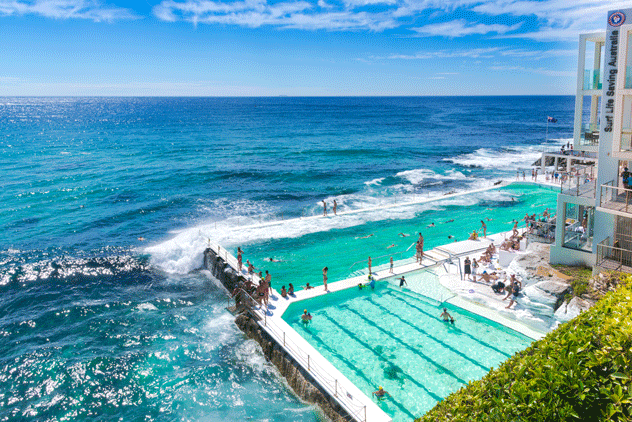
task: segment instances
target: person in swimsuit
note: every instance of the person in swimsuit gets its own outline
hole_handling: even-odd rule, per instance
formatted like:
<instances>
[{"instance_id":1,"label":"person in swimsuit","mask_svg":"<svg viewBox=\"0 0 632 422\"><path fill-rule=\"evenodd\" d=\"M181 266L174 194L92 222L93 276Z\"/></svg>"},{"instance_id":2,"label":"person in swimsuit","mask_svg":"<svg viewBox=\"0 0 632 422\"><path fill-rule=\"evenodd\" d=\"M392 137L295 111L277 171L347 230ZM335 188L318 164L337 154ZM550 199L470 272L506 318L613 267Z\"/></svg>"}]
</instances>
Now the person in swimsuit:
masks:
<instances>
[{"instance_id":1,"label":"person in swimsuit","mask_svg":"<svg viewBox=\"0 0 632 422\"><path fill-rule=\"evenodd\" d=\"M238 270L241 274L242 270L242 256L243 252L240 247L238 247L237 254L238 268Z\"/></svg>"},{"instance_id":2,"label":"person in swimsuit","mask_svg":"<svg viewBox=\"0 0 632 422\"><path fill-rule=\"evenodd\" d=\"M287 298L288 294L287 290L286 289L285 285L283 285L280 293L283 298Z\"/></svg>"},{"instance_id":3,"label":"person in swimsuit","mask_svg":"<svg viewBox=\"0 0 632 422\"><path fill-rule=\"evenodd\" d=\"M334 215L337 215L337 203L335 199L334 198L333 205L333 209Z\"/></svg>"},{"instance_id":4,"label":"person in swimsuit","mask_svg":"<svg viewBox=\"0 0 632 422\"><path fill-rule=\"evenodd\" d=\"M375 390L372 394L373 395L375 395L378 399L381 398L382 398L386 395L388 395L390 397L392 396L385 390L384 390L381 385L376 392Z\"/></svg>"},{"instance_id":5,"label":"person in swimsuit","mask_svg":"<svg viewBox=\"0 0 632 422\"><path fill-rule=\"evenodd\" d=\"M476 281L477 270L479 266L479 265L476 259L474 257L471 264L471 265L473 280L474 281Z\"/></svg>"},{"instance_id":6,"label":"person in swimsuit","mask_svg":"<svg viewBox=\"0 0 632 422\"><path fill-rule=\"evenodd\" d=\"M447 308L443 308L443 311L441 315L439 316L446 322L450 322L454 324L455 321L453 317L447 312Z\"/></svg>"},{"instance_id":7,"label":"person in swimsuit","mask_svg":"<svg viewBox=\"0 0 632 422\"><path fill-rule=\"evenodd\" d=\"M312 321L312 317L310 313L309 314L305 308L303 315L302 313L301 317L302 323L306 326Z\"/></svg>"},{"instance_id":8,"label":"person in swimsuit","mask_svg":"<svg viewBox=\"0 0 632 422\"><path fill-rule=\"evenodd\" d=\"M403 275L400 279L399 287L402 288L404 285L405 283L407 286L407 283L404 276Z\"/></svg>"},{"instance_id":9,"label":"person in swimsuit","mask_svg":"<svg viewBox=\"0 0 632 422\"><path fill-rule=\"evenodd\" d=\"M372 260L370 256L368 258L368 267L369 275L373 274L372 273Z\"/></svg>"},{"instance_id":10,"label":"person in swimsuit","mask_svg":"<svg viewBox=\"0 0 632 422\"><path fill-rule=\"evenodd\" d=\"M483 231L483 237L486 238L486 233L487 227L484 221L482 219L481 222L481 227Z\"/></svg>"},{"instance_id":11,"label":"person in swimsuit","mask_svg":"<svg viewBox=\"0 0 632 422\"><path fill-rule=\"evenodd\" d=\"M327 291L327 282L328 278L327 274L328 270L328 267L324 267L323 270L323 280L324 290Z\"/></svg>"},{"instance_id":12,"label":"person in swimsuit","mask_svg":"<svg viewBox=\"0 0 632 422\"><path fill-rule=\"evenodd\" d=\"M323 209L323 216L327 216L327 205L325 201L323 200L322 199Z\"/></svg>"},{"instance_id":13,"label":"person in swimsuit","mask_svg":"<svg viewBox=\"0 0 632 422\"><path fill-rule=\"evenodd\" d=\"M390 268L389 273L393 274L394 273L393 268L393 257L390 257Z\"/></svg>"},{"instance_id":14,"label":"person in swimsuit","mask_svg":"<svg viewBox=\"0 0 632 422\"><path fill-rule=\"evenodd\" d=\"M471 262L468 256L466 258L464 261L464 279L466 275L467 277L467 279L470 280L471 278Z\"/></svg>"},{"instance_id":15,"label":"person in swimsuit","mask_svg":"<svg viewBox=\"0 0 632 422\"><path fill-rule=\"evenodd\" d=\"M304 289L307 290L311 289L314 287L310 286L309 282L307 283L306 284L306 285Z\"/></svg>"},{"instance_id":16,"label":"person in swimsuit","mask_svg":"<svg viewBox=\"0 0 632 422\"><path fill-rule=\"evenodd\" d=\"M293 296L294 294L294 287L292 283L289 283L288 295Z\"/></svg>"}]
</instances>

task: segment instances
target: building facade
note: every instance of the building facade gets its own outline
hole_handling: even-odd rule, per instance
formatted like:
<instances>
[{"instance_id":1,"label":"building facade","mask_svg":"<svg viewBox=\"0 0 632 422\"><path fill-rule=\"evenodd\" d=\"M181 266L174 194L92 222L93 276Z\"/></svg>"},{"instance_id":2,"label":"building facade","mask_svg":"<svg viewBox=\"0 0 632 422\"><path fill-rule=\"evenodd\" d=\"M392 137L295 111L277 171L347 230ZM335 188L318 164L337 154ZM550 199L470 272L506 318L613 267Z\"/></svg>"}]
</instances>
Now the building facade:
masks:
<instances>
[{"instance_id":1,"label":"building facade","mask_svg":"<svg viewBox=\"0 0 632 422\"><path fill-rule=\"evenodd\" d=\"M623 177L627 174L628 163L632 162L632 9L608 11L606 33L580 35L573 149L572 154L581 156L585 161L567 160L568 177L577 179L576 183L558 195L555 245L551 247L550 262L574 265L582 264L601 269L632 270L632 193ZM587 157L594 158L594 165L584 159Z\"/></svg>"}]
</instances>

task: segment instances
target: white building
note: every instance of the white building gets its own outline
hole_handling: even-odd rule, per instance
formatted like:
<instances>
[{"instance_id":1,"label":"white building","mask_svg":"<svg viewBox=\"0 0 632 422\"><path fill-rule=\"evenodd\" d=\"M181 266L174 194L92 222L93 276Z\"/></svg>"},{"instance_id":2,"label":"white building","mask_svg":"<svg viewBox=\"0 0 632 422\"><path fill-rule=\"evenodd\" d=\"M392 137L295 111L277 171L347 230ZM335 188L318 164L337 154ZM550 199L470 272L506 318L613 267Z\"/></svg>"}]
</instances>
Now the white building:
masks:
<instances>
[{"instance_id":1,"label":"white building","mask_svg":"<svg viewBox=\"0 0 632 422\"><path fill-rule=\"evenodd\" d=\"M632 9L609 11L607 18L607 31L603 33L580 35L574 134L574 154L584 156L579 160L567 159L567 170L575 170L581 166L587 155L597 154L596 179L591 180L583 175L570 177L578 182L558 195L556 235L555 245L551 247L550 263L581 264L608 269L616 269L632 272L632 191L624 189L621 175L632 160ZM580 170L585 172L588 168L584 167Z\"/></svg>"}]
</instances>

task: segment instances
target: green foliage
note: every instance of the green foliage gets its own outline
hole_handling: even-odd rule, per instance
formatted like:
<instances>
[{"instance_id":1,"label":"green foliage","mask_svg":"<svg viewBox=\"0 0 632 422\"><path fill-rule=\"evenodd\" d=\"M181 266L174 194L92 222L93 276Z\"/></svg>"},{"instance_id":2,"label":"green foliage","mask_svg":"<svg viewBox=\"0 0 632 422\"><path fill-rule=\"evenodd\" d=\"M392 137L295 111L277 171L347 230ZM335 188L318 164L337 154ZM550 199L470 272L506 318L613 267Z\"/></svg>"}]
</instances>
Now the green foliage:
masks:
<instances>
[{"instance_id":1,"label":"green foliage","mask_svg":"<svg viewBox=\"0 0 632 422\"><path fill-rule=\"evenodd\" d=\"M608 294L592 308L552 332L525 350L516 354L497 369L490 371L482 380L473 382L448 397L415 422L463 421L627 421L632 419L632 277L628 277L617 291Z\"/></svg>"}]
</instances>

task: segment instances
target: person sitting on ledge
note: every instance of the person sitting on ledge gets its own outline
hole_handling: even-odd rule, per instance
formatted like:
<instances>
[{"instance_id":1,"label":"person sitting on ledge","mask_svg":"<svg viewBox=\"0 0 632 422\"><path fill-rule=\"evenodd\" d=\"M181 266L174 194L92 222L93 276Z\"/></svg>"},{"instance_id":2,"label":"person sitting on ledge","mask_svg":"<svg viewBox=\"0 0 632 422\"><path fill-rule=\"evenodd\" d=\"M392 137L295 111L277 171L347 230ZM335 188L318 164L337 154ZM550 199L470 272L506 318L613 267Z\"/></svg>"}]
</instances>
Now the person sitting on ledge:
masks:
<instances>
[{"instance_id":1,"label":"person sitting on ledge","mask_svg":"<svg viewBox=\"0 0 632 422\"><path fill-rule=\"evenodd\" d=\"M468 239L469 240L477 240L478 238L478 233L475 231L473 231L470 235Z\"/></svg>"},{"instance_id":2,"label":"person sitting on ledge","mask_svg":"<svg viewBox=\"0 0 632 422\"><path fill-rule=\"evenodd\" d=\"M288 295L293 296L294 294L294 287L292 283L289 283Z\"/></svg>"},{"instance_id":3,"label":"person sitting on ledge","mask_svg":"<svg viewBox=\"0 0 632 422\"><path fill-rule=\"evenodd\" d=\"M285 285L283 285L280 293L283 298L287 298L288 297L288 293L286 289Z\"/></svg>"},{"instance_id":4,"label":"person sitting on ledge","mask_svg":"<svg viewBox=\"0 0 632 422\"><path fill-rule=\"evenodd\" d=\"M488 274L487 271L484 271L480 276L481 279L488 283L498 279L498 276L494 274Z\"/></svg>"}]
</instances>

